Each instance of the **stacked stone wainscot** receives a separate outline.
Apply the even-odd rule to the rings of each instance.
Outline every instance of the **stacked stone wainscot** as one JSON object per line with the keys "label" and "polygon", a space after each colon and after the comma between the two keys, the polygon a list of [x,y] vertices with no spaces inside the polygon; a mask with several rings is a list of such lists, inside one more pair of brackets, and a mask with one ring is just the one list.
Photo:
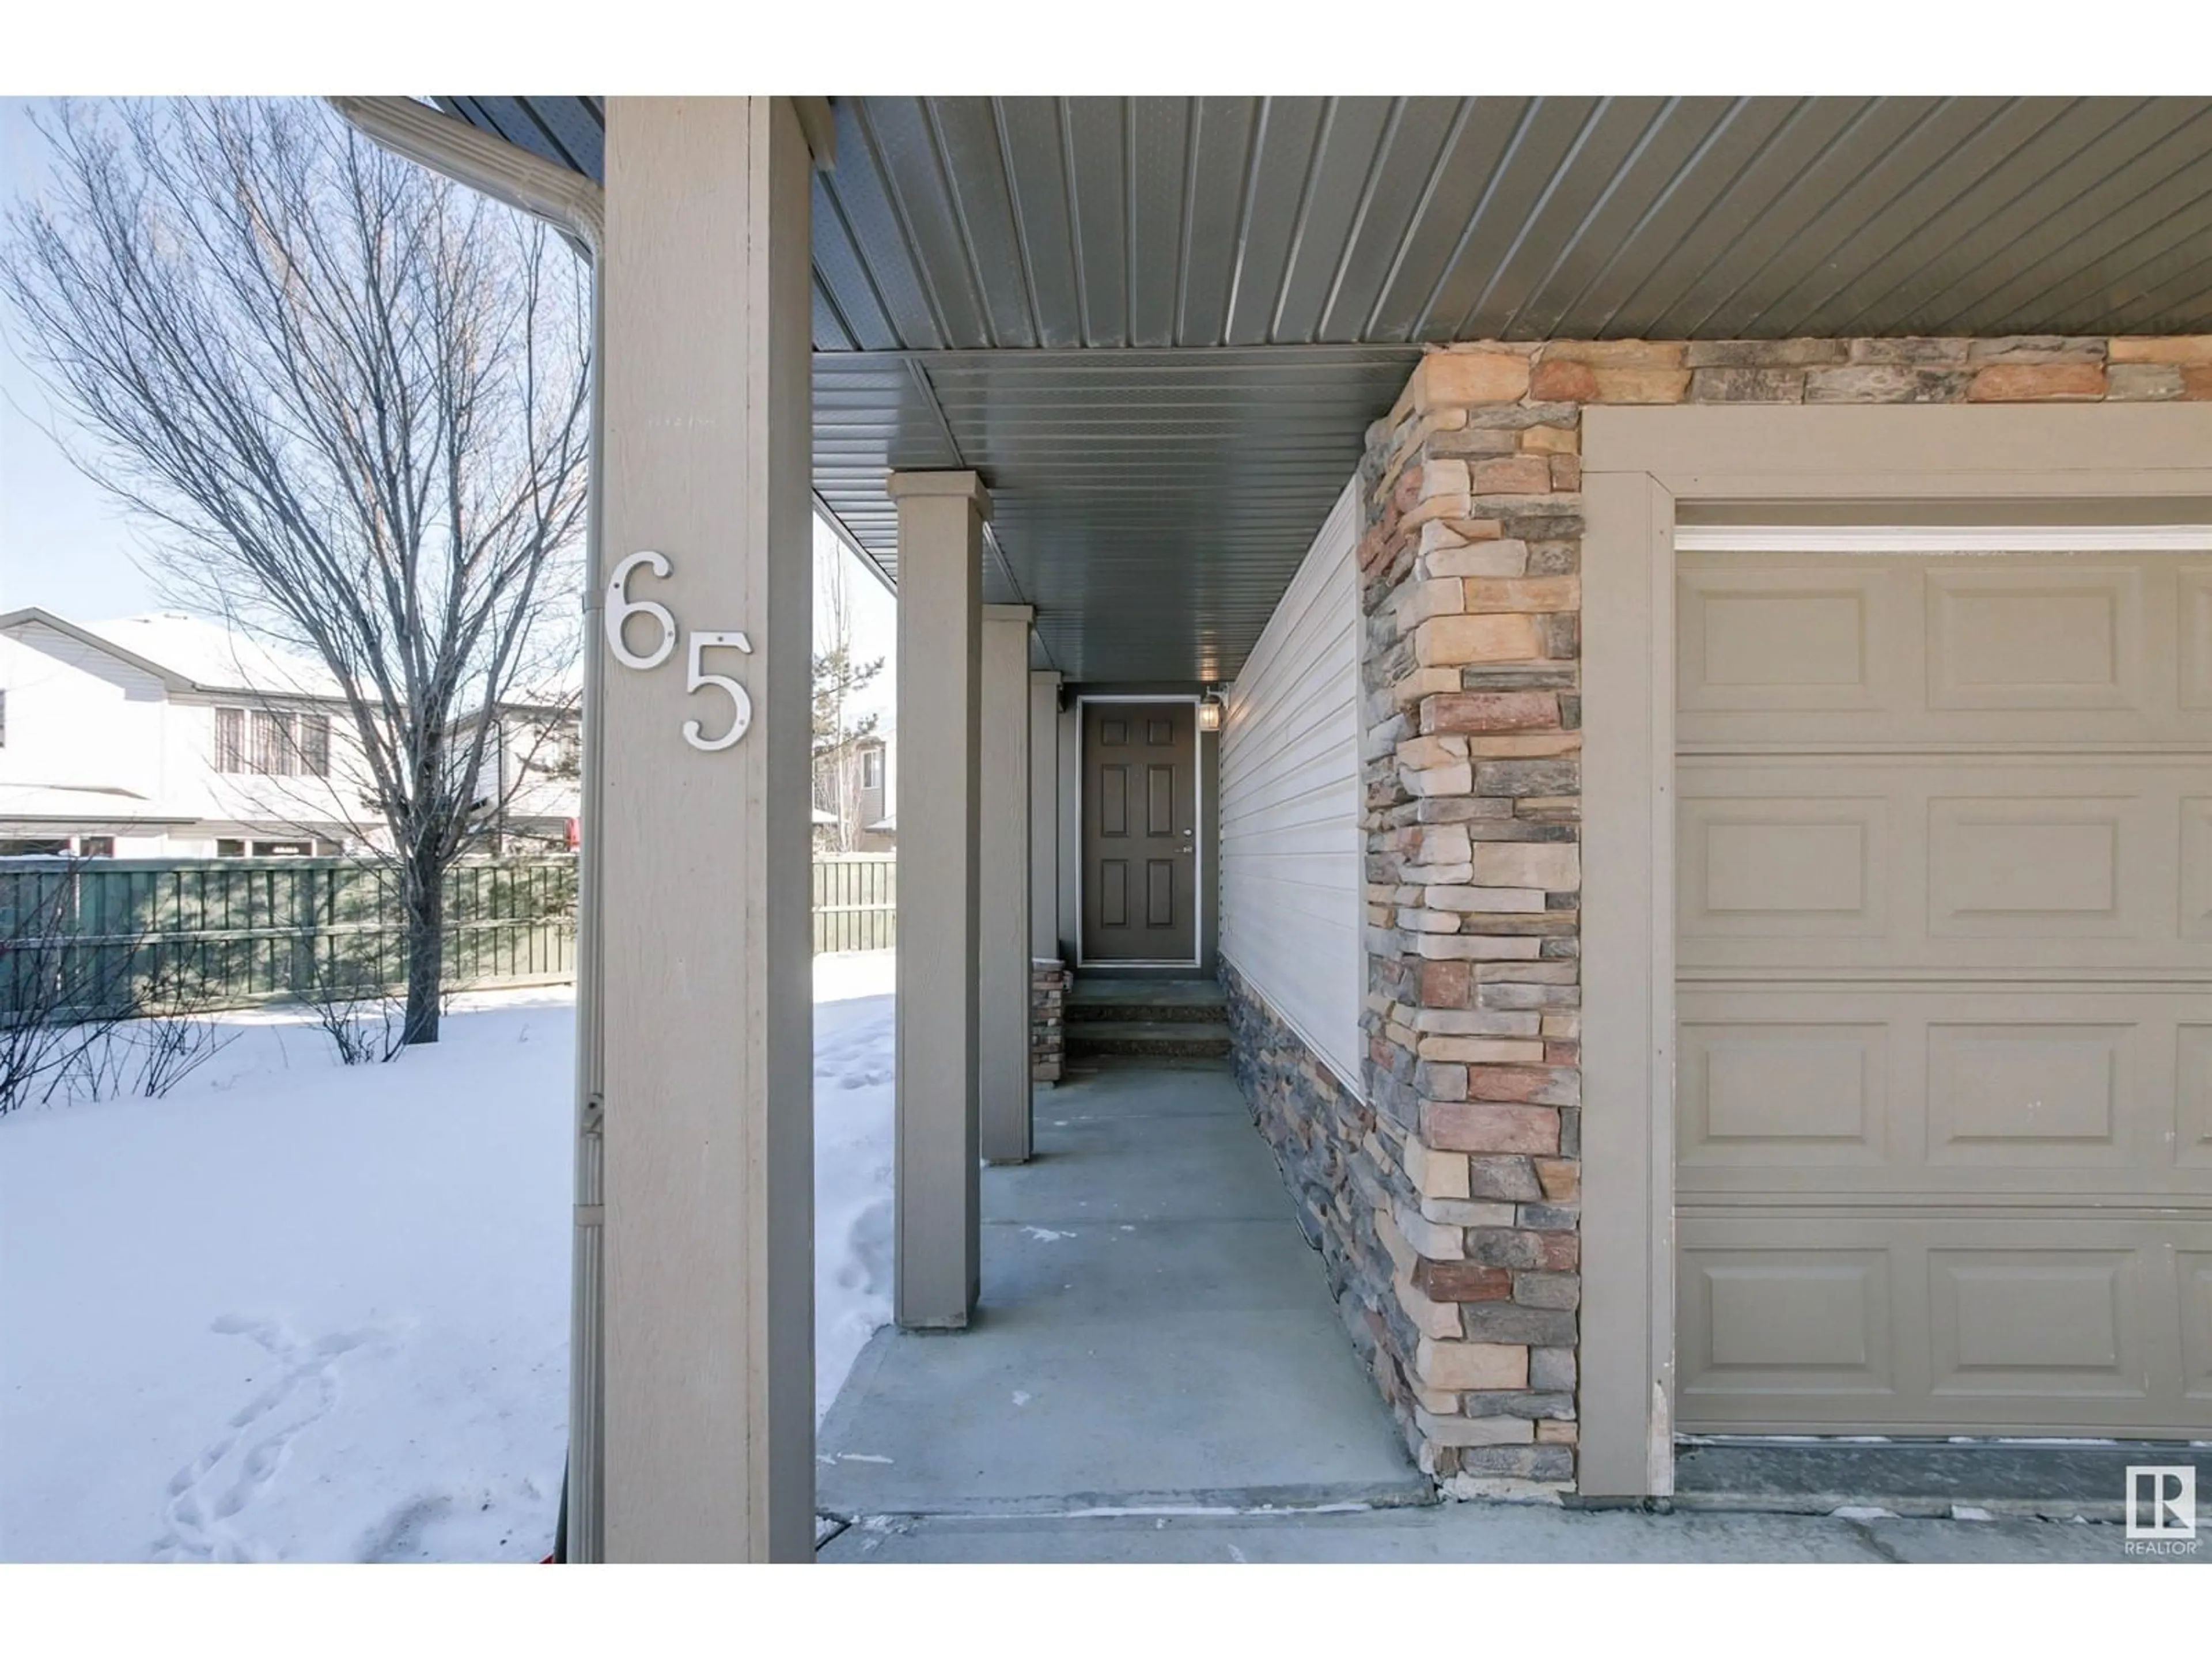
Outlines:
{"label": "stacked stone wainscot", "polygon": [[1056,1083],[1063,1077],[1065,1063],[1065,1003],[1071,976],[1063,962],[1057,958],[1033,958],[1031,985],[1031,1073],[1033,1082]]}

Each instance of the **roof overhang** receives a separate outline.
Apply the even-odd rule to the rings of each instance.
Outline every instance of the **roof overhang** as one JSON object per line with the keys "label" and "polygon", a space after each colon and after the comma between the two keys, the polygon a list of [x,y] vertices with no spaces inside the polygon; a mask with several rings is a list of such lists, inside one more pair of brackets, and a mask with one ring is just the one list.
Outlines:
{"label": "roof overhang", "polygon": [[191,678],[39,606],[31,606],[0,614],[0,632],[13,634],[27,627],[43,627],[158,680],[170,692],[189,692],[201,689]]}
{"label": "roof overhang", "polygon": [[[1233,676],[1424,343],[1462,339],[2154,333],[2212,331],[2212,100],[2131,98],[861,98],[832,99],[836,163],[813,181],[816,491],[847,534],[895,579],[895,517],[882,485],[891,467],[975,468],[995,499],[986,598],[1032,605],[1050,665],[1074,681]],[[453,97],[442,107],[576,173],[603,176],[604,109],[594,97]]]}

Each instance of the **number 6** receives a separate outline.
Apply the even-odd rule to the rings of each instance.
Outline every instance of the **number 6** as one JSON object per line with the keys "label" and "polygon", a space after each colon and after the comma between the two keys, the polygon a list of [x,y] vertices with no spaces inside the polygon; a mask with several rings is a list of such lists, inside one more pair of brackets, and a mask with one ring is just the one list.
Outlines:
{"label": "number 6", "polygon": [[[670,575],[670,561],[659,551],[639,551],[623,560],[612,574],[606,588],[605,617],[605,634],[611,653],[624,665],[638,670],[652,670],[667,659],[675,647],[678,629],[669,609],[655,601],[631,601],[626,591],[630,574],[639,564],[646,564],[658,578]],[[645,656],[630,652],[624,642],[623,629],[628,618],[634,614],[643,614],[658,621],[662,635],[658,647]]]}
{"label": "number 6", "polygon": [[694,747],[708,752],[725,750],[739,741],[749,727],[752,714],[750,698],[742,684],[725,676],[705,673],[702,665],[703,652],[713,647],[731,647],[750,654],[751,647],[744,632],[695,632],[690,636],[687,693],[709,686],[720,687],[730,696],[733,711],[732,724],[726,733],[714,740],[704,738],[702,724],[696,719],[684,721],[682,736]]}

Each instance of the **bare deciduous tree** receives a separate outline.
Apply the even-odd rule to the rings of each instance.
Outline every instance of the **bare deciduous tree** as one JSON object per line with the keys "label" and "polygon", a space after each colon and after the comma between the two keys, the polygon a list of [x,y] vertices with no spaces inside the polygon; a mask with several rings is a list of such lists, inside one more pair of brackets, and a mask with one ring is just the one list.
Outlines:
{"label": "bare deciduous tree", "polygon": [[876,732],[879,716],[873,711],[854,716],[850,705],[881,674],[885,659],[860,660],[854,656],[854,617],[846,569],[848,556],[840,546],[823,547],[817,538],[815,557],[817,599],[815,649],[812,659],[812,749],[817,807],[835,820],[826,836],[837,854],[852,852],[859,830],[858,744]]}
{"label": "bare deciduous tree", "polygon": [[360,742],[357,809],[380,826],[398,872],[410,925],[405,1041],[434,1041],[440,1017],[442,875],[488,829],[482,781],[498,723],[480,716],[555,678],[577,648],[572,568],[585,507],[589,326],[586,272],[541,226],[368,144],[314,101],[191,100],[87,111],[70,105],[42,125],[58,163],[50,196],[11,210],[0,283],[20,324],[24,355],[92,438],[71,459],[153,527],[153,567],[173,599],[326,665]]}

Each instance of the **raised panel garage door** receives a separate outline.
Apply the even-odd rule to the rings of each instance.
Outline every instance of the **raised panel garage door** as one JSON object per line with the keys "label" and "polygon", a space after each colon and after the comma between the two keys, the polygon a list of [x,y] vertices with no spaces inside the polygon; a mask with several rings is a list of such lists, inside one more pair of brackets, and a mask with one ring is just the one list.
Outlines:
{"label": "raised panel garage door", "polygon": [[1684,551],[1678,560],[1677,1418],[1691,1431],[2202,1435],[2212,1424],[2212,555],[2157,551],[1911,553]]}

